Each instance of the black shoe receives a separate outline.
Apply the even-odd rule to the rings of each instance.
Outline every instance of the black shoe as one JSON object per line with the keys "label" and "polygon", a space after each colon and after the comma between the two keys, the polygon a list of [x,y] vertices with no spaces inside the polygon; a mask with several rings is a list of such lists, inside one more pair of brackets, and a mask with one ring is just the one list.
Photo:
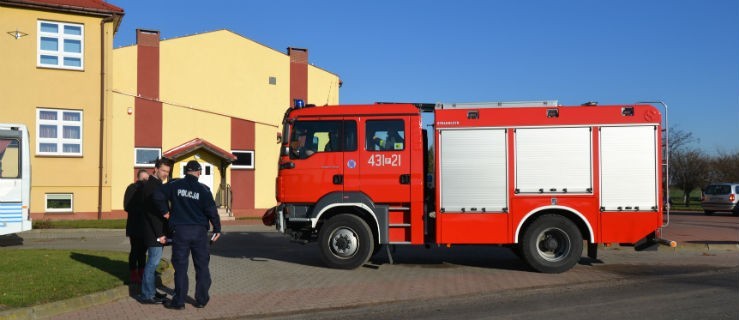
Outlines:
{"label": "black shoe", "polygon": [[202,303],[196,302],[194,305],[195,308],[203,308],[208,304],[206,303]]}
{"label": "black shoe", "polygon": [[155,298],[165,299],[167,296],[167,294],[163,293],[156,292],[155,294]]}
{"label": "black shoe", "polygon": [[142,298],[137,299],[140,303],[145,304],[161,304],[165,302],[165,299],[156,297],[149,299],[140,299]]}
{"label": "black shoe", "polygon": [[179,310],[184,310],[185,308],[185,306],[183,305],[174,305],[173,302],[169,302],[164,304],[164,307],[168,309]]}

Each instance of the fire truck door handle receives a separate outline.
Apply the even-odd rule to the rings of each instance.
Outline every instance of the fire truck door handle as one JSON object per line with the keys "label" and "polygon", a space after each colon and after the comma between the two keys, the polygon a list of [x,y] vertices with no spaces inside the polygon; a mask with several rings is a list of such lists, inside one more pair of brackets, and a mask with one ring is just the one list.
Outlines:
{"label": "fire truck door handle", "polygon": [[400,176],[400,184],[410,184],[410,174],[404,174]]}
{"label": "fire truck door handle", "polygon": [[343,184],[343,175],[339,174],[337,174],[333,176],[333,184],[339,185]]}

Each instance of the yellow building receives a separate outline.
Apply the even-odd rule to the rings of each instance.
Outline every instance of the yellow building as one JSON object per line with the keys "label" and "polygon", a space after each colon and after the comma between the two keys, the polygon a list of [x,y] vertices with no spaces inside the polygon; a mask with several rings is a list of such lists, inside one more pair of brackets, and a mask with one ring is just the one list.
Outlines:
{"label": "yellow building", "polygon": [[101,1],[87,0],[64,1],[20,0],[0,0],[0,115],[0,122],[26,123],[30,133],[32,154],[32,183],[30,208],[34,218],[42,218],[47,214],[59,218],[82,217],[95,217],[111,210],[111,190],[110,125],[110,93],[113,38],[124,12],[119,8]]}
{"label": "yellow building", "polygon": [[[306,49],[289,48],[287,53],[279,52],[227,30],[222,30],[161,41],[157,31],[137,30],[137,45],[114,49],[114,65],[112,123],[115,140],[112,157],[113,199],[121,199],[126,187],[139,169],[151,167],[153,159],[162,156],[176,160],[171,174],[175,178],[183,176],[182,167],[188,160],[198,160],[204,168],[200,181],[211,188],[219,205],[231,205],[234,216],[258,215],[275,204],[274,180],[277,174],[278,145],[277,138],[285,109],[297,98],[316,105],[337,104],[340,79],[336,75],[308,64],[308,53]],[[121,204],[113,202],[113,211],[122,210]]]}
{"label": "yellow building", "polygon": [[235,216],[258,215],[275,204],[274,182],[277,172],[278,145],[276,141],[285,109],[297,98],[317,105],[338,104],[340,83],[339,76],[308,64],[308,51],[289,47],[287,53],[279,52],[227,30],[222,30],[160,41],[159,31],[137,30],[137,44],[112,50],[112,39],[123,15],[123,10],[98,0],[50,0],[46,1],[0,0],[0,27],[18,32],[0,39],[0,122],[25,123],[30,129],[32,148],[32,191],[31,212],[34,219],[124,218],[122,199],[125,189],[134,180],[135,172],[142,169],[151,171],[153,160],[161,156],[174,157],[173,178],[182,176],[181,166],[189,160],[198,160],[204,167],[201,182],[210,186],[219,204],[231,207]]}

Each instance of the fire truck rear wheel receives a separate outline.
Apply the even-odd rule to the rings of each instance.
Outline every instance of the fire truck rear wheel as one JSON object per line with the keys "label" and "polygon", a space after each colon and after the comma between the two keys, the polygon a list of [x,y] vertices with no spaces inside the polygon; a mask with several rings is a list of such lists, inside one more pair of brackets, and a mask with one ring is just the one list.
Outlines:
{"label": "fire truck rear wheel", "polygon": [[328,267],[342,269],[354,269],[360,267],[368,261],[374,249],[374,242],[372,233],[367,223],[356,215],[348,214],[340,214],[329,219],[319,231],[319,244],[322,260]]}
{"label": "fire truck rear wheel", "polygon": [[572,221],[565,217],[558,215],[543,215],[537,219],[526,229],[522,239],[521,248],[523,259],[528,265],[537,271],[545,273],[560,273],[571,269],[579,260],[582,254],[583,246],[583,238],[578,228]]}

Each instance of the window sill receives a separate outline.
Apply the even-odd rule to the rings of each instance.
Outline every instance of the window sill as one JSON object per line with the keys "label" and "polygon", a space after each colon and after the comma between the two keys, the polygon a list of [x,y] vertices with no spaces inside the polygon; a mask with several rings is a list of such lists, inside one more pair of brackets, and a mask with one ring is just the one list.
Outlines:
{"label": "window sill", "polygon": [[35,157],[40,158],[82,158],[85,156],[81,155],[64,155],[44,154],[36,154]]}
{"label": "window sill", "polygon": [[86,70],[83,68],[71,68],[59,67],[49,66],[37,65],[37,69],[55,70],[66,71],[72,71],[83,72]]}

